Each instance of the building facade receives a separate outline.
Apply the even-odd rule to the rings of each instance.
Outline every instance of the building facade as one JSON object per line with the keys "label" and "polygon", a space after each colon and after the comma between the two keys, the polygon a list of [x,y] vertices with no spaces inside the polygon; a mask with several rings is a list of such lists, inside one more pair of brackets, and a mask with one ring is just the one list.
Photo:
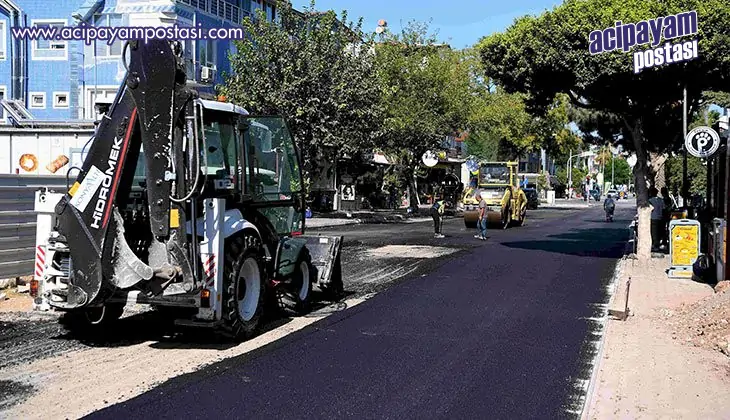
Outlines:
{"label": "building facade", "polygon": [[[38,0],[0,0],[0,99],[14,100],[23,105],[35,120],[58,121],[93,120],[112,103],[125,73],[122,58],[123,41],[117,41],[110,45],[104,40],[87,45],[82,41],[63,41],[14,39],[10,31],[12,27],[53,26],[76,26],[82,24],[97,26],[171,26],[209,28],[226,28],[241,27],[240,22],[258,9],[263,9],[269,21],[276,18],[275,0],[70,0],[59,1]],[[188,71],[188,78],[200,92],[214,93],[214,86],[223,82],[223,75],[230,71],[228,54],[235,51],[235,44],[229,40],[190,40],[184,42],[185,59]],[[8,123],[8,112],[2,110],[0,123]]]}

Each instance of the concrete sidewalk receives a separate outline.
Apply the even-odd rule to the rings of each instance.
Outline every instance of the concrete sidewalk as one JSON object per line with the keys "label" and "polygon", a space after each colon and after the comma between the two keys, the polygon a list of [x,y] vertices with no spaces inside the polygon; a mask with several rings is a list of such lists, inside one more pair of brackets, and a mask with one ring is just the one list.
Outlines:
{"label": "concrete sidewalk", "polygon": [[550,204],[542,202],[539,205],[538,209],[582,209],[589,208],[596,205],[600,205],[603,203],[595,202],[586,202],[581,199],[556,199],[554,203]]}
{"label": "concrete sidewalk", "polygon": [[[627,280],[631,279],[629,294],[629,310],[631,314],[626,321],[608,319],[603,344],[600,349],[583,419],[629,418],[672,418],[711,419],[730,418],[730,359],[720,352],[701,346],[691,346],[693,339],[702,342],[720,339],[711,332],[705,332],[707,323],[702,314],[711,313],[717,299],[729,299],[715,293],[709,285],[689,280],[669,279],[665,273],[670,259],[653,259],[648,263],[639,264],[637,260],[627,259],[623,263],[609,308],[624,311]],[[685,329],[677,329],[676,325],[684,325]]]}

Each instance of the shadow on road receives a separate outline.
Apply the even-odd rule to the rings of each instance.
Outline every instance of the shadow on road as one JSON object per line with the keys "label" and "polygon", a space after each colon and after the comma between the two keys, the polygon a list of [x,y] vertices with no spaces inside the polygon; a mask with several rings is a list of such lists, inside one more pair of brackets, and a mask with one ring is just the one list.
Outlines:
{"label": "shadow on road", "polygon": [[624,245],[628,239],[628,230],[624,228],[591,228],[576,230],[572,232],[547,236],[556,240],[534,240],[505,242],[501,245],[511,248],[543,251],[583,257],[617,259],[623,257]]}
{"label": "shadow on road", "polygon": [[[182,327],[174,324],[174,317],[159,311],[152,310],[122,318],[106,327],[101,328],[75,327],[69,320],[63,333],[51,339],[63,341],[76,341],[88,347],[113,348],[136,345],[147,342],[152,342],[149,347],[163,349],[175,348],[206,349],[225,350],[236,346],[241,343],[216,333],[213,329],[204,327]],[[356,293],[347,291],[335,302],[325,300],[323,294],[313,291],[314,302],[309,313],[300,315],[302,317],[315,317],[328,312],[337,312],[347,309],[347,305],[344,301]],[[258,332],[251,339],[278,328],[290,322],[294,319],[275,307],[268,307]]]}
{"label": "shadow on road", "polygon": [[[583,229],[570,232],[552,235],[547,236],[551,238],[571,240],[575,240],[593,242],[617,241],[628,235],[627,234],[628,230],[624,227],[607,227],[605,228],[597,228]],[[621,223],[619,226],[623,226]]]}

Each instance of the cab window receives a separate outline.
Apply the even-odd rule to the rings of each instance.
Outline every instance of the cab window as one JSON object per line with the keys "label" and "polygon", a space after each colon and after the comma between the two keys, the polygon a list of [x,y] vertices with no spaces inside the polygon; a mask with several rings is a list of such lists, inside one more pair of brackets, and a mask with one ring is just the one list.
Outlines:
{"label": "cab window", "polygon": [[244,142],[247,148],[246,183],[250,193],[259,201],[282,201],[291,200],[295,194],[302,191],[299,161],[294,145],[294,141],[283,119],[279,117],[248,117],[243,134]]}
{"label": "cab window", "polygon": [[[200,158],[207,158],[207,170],[206,175],[215,178],[228,178],[237,175],[237,158],[238,150],[234,127],[232,121],[228,118],[223,117],[216,118],[216,113],[208,111],[202,128],[205,137],[206,155]],[[204,165],[203,161],[200,166]]]}

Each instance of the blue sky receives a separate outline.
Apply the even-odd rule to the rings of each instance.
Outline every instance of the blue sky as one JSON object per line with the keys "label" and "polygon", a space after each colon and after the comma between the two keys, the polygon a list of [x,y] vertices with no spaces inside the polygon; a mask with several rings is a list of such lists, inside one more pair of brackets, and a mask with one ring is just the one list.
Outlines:
{"label": "blue sky", "polygon": [[[538,14],[561,3],[557,0],[524,0],[490,1],[465,0],[457,1],[442,0],[438,1],[430,0],[425,1],[411,0],[316,0],[316,9],[323,10],[348,11],[349,19],[353,21],[360,17],[364,18],[364,30],[375,30],[379,19],[385,19],[392,31],[397,32],[410,20],[427,21],[431,20],[431,28],[438,30],[439,39],[450,44],[453,48],[462,48],[473,45],[483,36],[503,30],[512,24],[515,18],[528,14]],[[310,0],[292,0],[294,7],[300,9],[310,4]]]}

